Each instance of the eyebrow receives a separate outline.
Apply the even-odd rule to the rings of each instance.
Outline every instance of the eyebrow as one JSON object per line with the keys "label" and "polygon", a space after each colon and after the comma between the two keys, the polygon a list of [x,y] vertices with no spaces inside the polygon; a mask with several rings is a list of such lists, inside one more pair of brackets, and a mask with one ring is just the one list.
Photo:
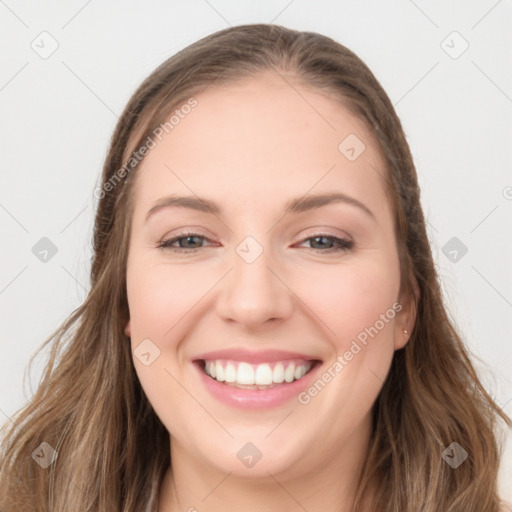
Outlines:
{"label": "eyebrow", "polygon": [[[375,216],[369,208],[357,199],[342,193],[329,193],[325,194],[310,195],[292,199],[286,203],[284,210],[285,214],[292,213],[300,213],[316,209],[329,204],[336,203],[342,203],[357,207],[363,211],[374,220],[376,220]],[[156,201],[156,202],[146,214],[146,221],[156,212],[164,208],[171,207],[176,207],[192,209],[197,211],[219,215],[222,213],[222,208],[215,202],[206,198],[201,198],[197,196],[167,196]]]}

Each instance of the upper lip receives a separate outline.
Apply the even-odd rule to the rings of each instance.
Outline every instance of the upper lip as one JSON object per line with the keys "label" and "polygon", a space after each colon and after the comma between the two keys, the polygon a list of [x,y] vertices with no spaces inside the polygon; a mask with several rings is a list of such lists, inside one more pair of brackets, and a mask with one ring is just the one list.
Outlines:
{"label": "upper lip", "polygon": [[314,361],[318,361],[319,359],[315,357],[300,353],[280,350],[266,350],[252,351],[245,348],[236,348],[232,349],[224,349],[200,354],[194,357],[194,360],[216,360],[221,359],[228,360],[243,361],[256,364],[260,363],[280,361],[285,361],[291,359],[301,359]]}

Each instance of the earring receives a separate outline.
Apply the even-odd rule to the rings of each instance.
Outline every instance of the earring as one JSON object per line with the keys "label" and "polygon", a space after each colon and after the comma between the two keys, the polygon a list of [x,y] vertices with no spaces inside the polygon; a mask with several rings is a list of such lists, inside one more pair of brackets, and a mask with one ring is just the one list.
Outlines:
{"label": "earring", "polygon": [[408,334],[408,331],[404,329],[404,331],[403,329],[404,334]]}

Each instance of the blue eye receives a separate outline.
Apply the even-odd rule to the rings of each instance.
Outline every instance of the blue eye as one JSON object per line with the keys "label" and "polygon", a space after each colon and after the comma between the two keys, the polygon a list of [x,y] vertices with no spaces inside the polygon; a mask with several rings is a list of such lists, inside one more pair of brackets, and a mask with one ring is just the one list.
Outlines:
{"label": "blue eye", "polygon": [[[184,233],[186,234],[181,234],[173,238],[166,240],[162,240],[157,247],[165,249],[170,248],[171,250],[175,250],[179,252],[194,252],[198,249],[202,247],[201,243],[197,244],[197,239],[206,240],[206,238],[197,234],[193,233]],[[178,248],[174,244],[179,241]],[[193,242],[195,238],[196,242]]]}
{"label": "blue eye", "polygon": [[[203,242],[206,238],[196,233],[183,233],[170,239],[165,239],[158,243],[158,247],[162,249],[169,249],[176,252],[187,253],[195,252],[204,247]],[[324,234],[318,234],[303,240],[301,243],[302,244],[311,240],[309,248],[321,253],[332,252],[347,251],[353,248],[354,242],[350,240]]]}
{"label": "blue eye", "polygon": [[[315,235],[304,240],[302,243],[310,241],[314,241],[314,245],[319,245],[319,247],[312,246],[312,242],[310,242],[310,248],[319,251],[324,252],[328,252],[347,251],[353,248],[354,242],[350,240],[322,234],[318,234],[320,235]],[[326,242],[330,246],[326,248]]]}

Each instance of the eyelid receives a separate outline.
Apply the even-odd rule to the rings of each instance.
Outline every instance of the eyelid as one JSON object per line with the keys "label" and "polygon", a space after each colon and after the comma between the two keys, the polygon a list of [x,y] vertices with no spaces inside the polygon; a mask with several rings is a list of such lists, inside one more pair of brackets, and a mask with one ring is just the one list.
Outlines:
{"label": "eyelid", "polygon": [[177,250],[177,252],[190,252],[207,247],[208,246],[203,246],[199,248],[195,248],[189,249],[171,246],[170,244],[175,242],[183,238],[191,237],[195,237],[203,239],[208,242],[213,242],[207,236],[199,232],[191,231],[184,231],[170,236],[168,235],[164,236],[158,243],[156,247],[165,249],[168,248]]}
{"label": "eyelid", "polygon": [[[309,249],[318,253],[336,253],[345,252],[353,249],[355,244],[351,237],[341,236],[336,235],[326,232],[321,232],[317,231],[310,234],[302,236],[300,240],[294,244],[294,246],[303,244],[315,238],[327,238],[332,240],[338,246],[325,249],[321,249],[310,247]],[[180,253],[184,254],[193,253],[210,246],[204,246],[193,248],[184,248],[171,245],[182,239],[189,237],[194,237],[199,238],[211,243],[210,239],[199,232],[189,230],[169,236],[166,236],[158,243],[157,248],[164,250],[170,250],[176,253]]]}
{"label": "eyelid", "polygon": [[207,233],[202,227],[192,225],[182,228],[178,228],[167,233],[160,238],[159,243],[173,239],[185,237],[190,236],[195,236],[204,238],[209,241],[214,237]]}
{"label": "eyelid", "polygon": [[325,238],[332,239],[336,245],[337,243],[338,247],[331,248],[325,249],[319,249],[311,247],[308,249],[321,253],[337,253],[351,250],[354,248],[355,244],[351,237],[345,237],[341,236],[333,235],[329,233],[323,233],[319,232],[303,237],[296,245],[300,245],[309,241],[315,238]]}
{"label": "eyelid", "polygon": [[303,240],[306,238],[322,236],[325,236],[353,241],[353,238],[347,232],[337,228],[325,226],[326,227],[319,227],[309,228],[301,231],[300,239]]}

